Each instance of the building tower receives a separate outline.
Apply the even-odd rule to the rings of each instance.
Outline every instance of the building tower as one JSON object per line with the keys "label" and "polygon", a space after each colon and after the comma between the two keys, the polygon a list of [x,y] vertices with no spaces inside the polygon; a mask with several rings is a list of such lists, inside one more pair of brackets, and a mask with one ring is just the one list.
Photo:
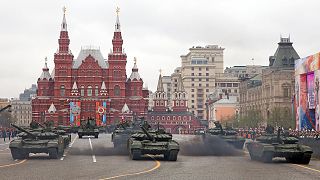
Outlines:
{"label": "building tower", "polygon": [[60,35],[60,37],[58,41],[59,45],[59,49],[57,51],[54,55],[55,72],[53,73],[55,74],[54,81],[55,81],[54,86],[54,96],[57,97],[64,97],[69,96],[71,95],[72,85],[71,73],[73,60],[73,56],[70,50],[69,49],[70,40],[68,35],[66,19],[65,12],[66,12],[66,8],[64,6],[63,11],[63,18],[61,26]]}
{"label": "building tower", "polygon": [[49,68],[47,66],[47,58],[45,58],[45,64],[42,70],[42,73],[40,77],[39,77],[37,82],[38,86],[37,96],[52,96],[52,92],[54,83],[52,78],[49,72]]}
{"label": "building tower", "polygon": [[172,110],[178,112],[187,111],[187,97],[183,84],[181,75],[180,73],[177,84],[177,88],[175,92],[173,93],[172,102]]}
{"label": "building tower", "polygon": [[158,112],[165,112],[167,107],[167,97],[163,87],[161,72],[160,70],[159,80],[158,81],[157,90],[154,94],[154,100],[153,98],[154,104],[154,106],[153,111]]}
{"label": "building tower", "polygon": [[114,35],[113,37],[112,44],[113,46],[112,51],[108,54],[109,72],[109,85],[108,90],[110,98],[115,99],[112,103],[113,108],[117,109],[121,109],[123,106],[125,102],[125,85],[127,77],[126,76],[126,70],[127,56],[123,51],[122,47],[123,43],[123,41],[120,28],[119,13],[119,9],[118,7],[116,11],[117,13]]}
{"label": "building tower", "polygon": [[143,80],[142,79],[139,74],[137,65],[136,60],[136,58],[134,58],[134,67],[132,68],[132,72],[130,76],[127,81],[127,87],[126,96],[129,97],[142,97]]}

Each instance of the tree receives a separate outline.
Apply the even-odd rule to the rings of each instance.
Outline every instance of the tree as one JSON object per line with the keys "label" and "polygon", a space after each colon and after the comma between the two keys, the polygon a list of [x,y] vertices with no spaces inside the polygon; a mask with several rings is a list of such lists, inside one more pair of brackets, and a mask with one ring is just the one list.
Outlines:
{"label": "tree", "polygon": [[249,110],[247,115],[243,116],[238,119],[235,119],[234,124],[234,126],[243,127],[258,127],[262,121],[261,112],[257,110]]}
{"label": "tree", "polygon": [[273,126],[280,126],[286,128],[291,128],[295,126],[295,120],[291,117],[293,117],[293,115],[289,108],[285,107],[274,107],[270,112],[269,118],[267,119],[267,123]]}

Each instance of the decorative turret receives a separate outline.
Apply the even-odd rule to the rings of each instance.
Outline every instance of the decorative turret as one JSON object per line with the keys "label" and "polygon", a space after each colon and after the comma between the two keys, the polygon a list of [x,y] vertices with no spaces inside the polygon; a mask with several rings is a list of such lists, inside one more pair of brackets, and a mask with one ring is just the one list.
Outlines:
{"label": "decorative turret", "polygon": [[108,95],[105,83],[103,80],[100,91],[100,96],[107,96]]}
{"label": "decorative turret", "polygon": [[173,111],[179,111],[179,112],[183,111],[187,111],[187,102],[186,93],[184,88],[182,78],[180,73],[179,75],[177,85],[177,89],[173,94],[172,103],[172,107]]}
{"label": "decorative turret", "polygon": [[132,72],[128,80],[134,81],[133,80],[139,81],[143,81],[142,80],[139,73],[138,74],[137,60],[135,56],[134,59],[134,67],[132,68]]}
{"label": "decorative turret", "polygon": [[37,83],[38,87],[37,96],[48,96],[52,95],[52,93],[54,82],[49,72],[49,69],[47,65],[47,56],[45,59],[45,64],[43,68],[42,69],[42,73],[40,77],[38,79]]}
{"label": "decorative turret", "polygon": [[73,84],[71,92],[72,97],[73,96],[79,96],[78,88],[77,85],[76,80]]}
{"label": "decorative turret", "polygon": [[167,100],[168,102],[167,98],[166,93],[164,90],[162,80],[161,71],[160,69],[160,73],[158,81],[157,91],[155,92],[154,103],[154,108],[153,110],[157,112],[165,112],[167,108]]}
{"label": "decorative turret", "polygon": [[47,57],[45,57],[45,64],[43,68],[42,69],[42,73],[38,80],[38,81],[43,80],[41,81],[46,80],[48,81],[53,79],[52,78],[49,72],[49,68],[47,66]]}

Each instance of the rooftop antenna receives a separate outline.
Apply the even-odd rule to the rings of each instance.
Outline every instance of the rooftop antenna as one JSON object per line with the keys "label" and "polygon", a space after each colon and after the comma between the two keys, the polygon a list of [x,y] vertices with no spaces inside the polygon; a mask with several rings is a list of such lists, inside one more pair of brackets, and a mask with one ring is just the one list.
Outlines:
{"label": "rooftop antenna", "polygon": [[253,67],[255,65],[254,62],[254,58],[250,59],[252,60]]}

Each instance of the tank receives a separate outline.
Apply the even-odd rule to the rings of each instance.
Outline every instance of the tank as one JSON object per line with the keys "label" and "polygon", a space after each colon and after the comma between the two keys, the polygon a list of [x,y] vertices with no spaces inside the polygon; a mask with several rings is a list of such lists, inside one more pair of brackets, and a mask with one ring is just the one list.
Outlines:
{"label": "tank", "polygon": [[99,132],[99,128],[97,127],[95,119],[91,118],[86,119],[88,120],[81,120],[81,122],[80,126],[78,130],[78,134],[79,138],[82,138],[84,136],[95,136],[93,137],[98,138]]}
{"label": "tank", "polygon": [[230,144],[235,148],[238,149],[243,149],[244,144],[245,142],[245,138],[238,136],[238,134],[233,128],[229,127],[223,128],[221,124],[218,121],[214,122],[214,123],[216,127],[208,130],[203,134],[202,135],[203,138],[206,143],[210,143],[210,141],[206,141],[207,138],[213,137],[217,137]]}
{"label": "tank", "polygon": [[13,124],[10,125],[14,127],[20,131],[21,131],[18,138],[11,141],[9,145],[13,159],[24,159],[28,157],[30,152],[31,153],[47,153],[51,159],[56,159],[64,154],[64,149],[63,138],[59,135],[52,132],[30,131],[20,127]]}
{"label": "tank", "polygon": [[141,159],[141,156],[145,154],[159,155],[163,155],[166,160],[172,161],[176,161],[177,159],[178,153],[180,148],[179,147],[179,143],[172,139],[172,134],[168,133],[167,133],[163,130],[162,129],[157,131],[149,131],[142,125],[140,125],[142,132],[139,132],[132,134],[128,141],[128,148],[129,154],[132,160],[137,160]]}
{"label": "tank", "polygon": [[67,129],[67,127],[65,126],[59,126],[55,128],[53,125],[54,125],[54,122],[52,121],[46,121],[45,124],[45,126],[37,122],[38,124],[42,129],[42,131],[48,132],[52,132],[59,135],[63,138],[64,146],[65,149],[70,143],[71,141],[71,134],[66,131]]}
{"label": "tank", "polygon": [[255,141],[247,143],[247,148],[249,152],[250,156],[252,160],[258,160],[263,162],[270,163],[274,157],[286,157],[287,162],[299,164],[309,164],[311,156],[313,152],[309,146],[298,144],[298,139],[295,137],[283,134],[281,134],[281,129],[279,128],[276,135],[273,131],[266,130],[267,133],[255,139]]}
{"label": "tank", "polygon": [[121,123],[117,125],[117,126],[112,133],[111,138],[112,143],[113,141],[114,148],[126,148],[128,140],[131,136],[132,134],[137,132],[140,128],[138,129],[133,125],[131,125],[127,123]]}

